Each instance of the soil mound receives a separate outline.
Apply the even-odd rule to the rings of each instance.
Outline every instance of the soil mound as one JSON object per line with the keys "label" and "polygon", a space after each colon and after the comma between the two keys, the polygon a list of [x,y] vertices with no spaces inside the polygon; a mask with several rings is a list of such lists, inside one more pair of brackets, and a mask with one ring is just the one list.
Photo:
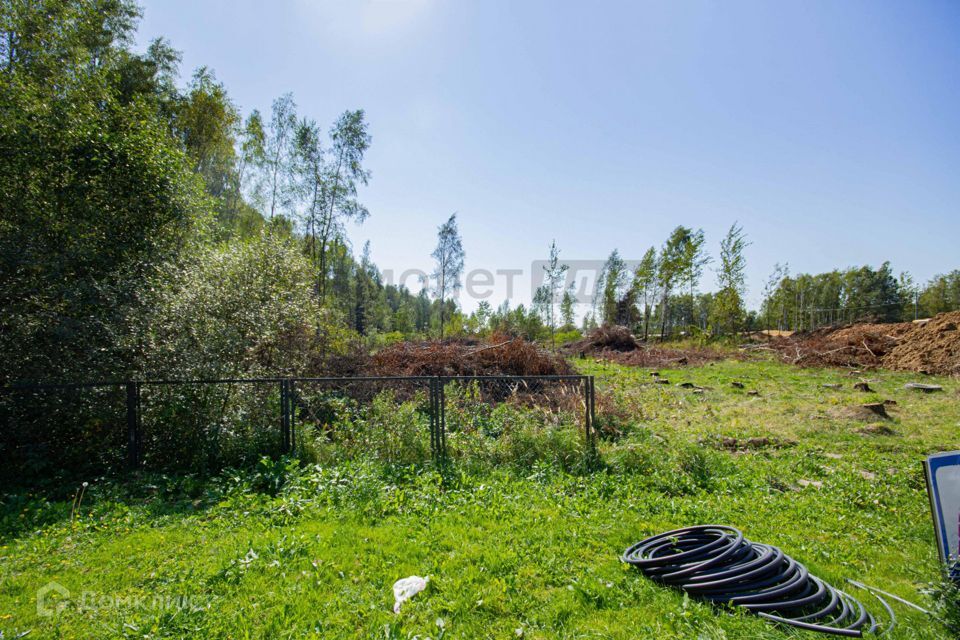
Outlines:
{"label": "soil mound", "polygon": [[890,323],[884,324],[862,323],[839,327],[827,327],[805,332],[799,332],[787,337],[773,339],[770,344],[784,359],[798,365],[815,367],[832,366],[860,368],[869,368],[881,366],[884,356],[898,345],[904,336],[916,328],[912,323]]}
{"label": "soil mound", "polygon": [[365,375],[382,376],[413,376],[500,375],[563,375],[572,374],[573,370],[563,358],[521,338],[503,339],[494,338],[490,343],[462,340],[453,340],[398,343],[385,348],[370,356],[363,369]]}
{"label": "soil mound", "polygon": [[938,314],[925,324],[913,326],[882,359],[882,365],[887,368],[948,375],[960,373],[960,311]]}

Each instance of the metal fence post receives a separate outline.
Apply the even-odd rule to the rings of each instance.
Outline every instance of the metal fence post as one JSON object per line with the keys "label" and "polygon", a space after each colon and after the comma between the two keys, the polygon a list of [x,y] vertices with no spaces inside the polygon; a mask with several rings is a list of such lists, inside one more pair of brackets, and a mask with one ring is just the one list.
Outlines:
{"label": "metal fence post", "polygon": [[295,379],[287,379],[287,407],[288,433],[289,453],[296,454],[296,387]]}
{"label": "metal fence post", "polygon": [[436,380],[431,378],[428,382],[428,410],[430,421],[430,440],[431,452],[435,461],[439,461],[439,455],[437,431],[438,416],[436,400]]}
{"label": "metal fence post", "polygon": [[446,441],[445,412],[445,391],[444,378],[437,376],[439,414],[438,425],[438,434],[440,454],[441,461],[445,463],[447,458]]}
{"label": "metal fence post", "polygon": [[597,437],[595,421],[596,420],[595,411],[595,378],[591,375],[589,379],[590,395],[589,413],[590,431],[590,445],[592,455],[596,456],[596,443]]}
{"label": "metal fence post", "polygon": [[125,382],[126,394],[127,441],[127,461],[129,469],[136,469],[140,463],[140,388],[140,384],[136,381],[129,381]]}
{"label": "metal fence post", "polygon": [[584,432],[585,442],[587,449],[587,454],[589,455],[592,440],[591,433],[591,412],[590,410],[591,402],[590,398],[591,394],[591,389],[589,376],[582,379],[583,389],[584,413]]}
{"label": "metal fence post", "polygon": [[290,443],[288,404],[288,384],[286,380],[280,380],[280,387],[281,434],[281,452],[285,454],[289,453]]}

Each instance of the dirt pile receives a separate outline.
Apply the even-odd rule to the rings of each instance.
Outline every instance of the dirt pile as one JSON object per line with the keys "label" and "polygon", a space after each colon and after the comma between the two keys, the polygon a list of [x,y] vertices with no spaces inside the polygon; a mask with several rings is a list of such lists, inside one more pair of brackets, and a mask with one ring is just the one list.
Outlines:
{"label": "dirt pile", "polygon": [[804,366],[820,367],[829,366],[857,368],[874,368],[878,367],[927,373],[953,375],[960,374],[960,311],[941,314],[924,323],[893,323],[883,324],[869,323],[855,324],[837,328],[829,327],[771,339],[764,348],[775,350],[785,361]]}
{"label": "dirt pile", "polygon": [[881,365],[886,368],[948,375],[960,373],[960,311],[938,314],[925,324],[914,326],[900,338],[897,344],[884,355]]}
{"label": "dirt pile", "polygon": [[489,375],[563,375],[572,374],[573,370],[563,358],[520,338],[494,338],[488,343],[464,340],[453,340],[398,343],[385,348],[372,355],[362,368],[364,375],[380,376]]}
{"label": "dirt pile", "polygon": [[786,337],[778,337],[771,340],[769,346],[780,354],[783,359],[794,364],[816,367],[831,366],[859,368],[869,368],[881,366],[884,356],[899,344],[903,336],[915,328],[911,323],[893,323],[883,324],[863,323],[839,327],[827,327],[805,332],[798,332]]}

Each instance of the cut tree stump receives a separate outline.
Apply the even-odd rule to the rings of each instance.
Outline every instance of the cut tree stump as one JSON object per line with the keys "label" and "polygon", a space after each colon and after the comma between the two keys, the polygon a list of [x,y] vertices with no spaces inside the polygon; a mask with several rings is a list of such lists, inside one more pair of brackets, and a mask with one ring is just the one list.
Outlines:
{"label": "cut tree stump", "polygon": [[861,405],[863,409],[883,418],[889,419],[890,417],[886,410],[886,407],[884,403],[869,403]]}
{"label": "cut tree stump", "polygon": [[873,391],[870,387],[868,383],[864,381],[854,383],[853,387],[855,390],[863,392],[871,392]]}
{"label": "cut tree stump", "polygon": [[926,393],[938,392],[943,390],[942,386],[933,384],[915,383],[907,383],[904,387],[905,389],[914,390],[920,391]]}
{"label": "cut tree stump", "polygon": [[870,424],[858,430],[858,433],[865,436],[892,436],[899,435],[897,432],[888,426],[883,424]]}

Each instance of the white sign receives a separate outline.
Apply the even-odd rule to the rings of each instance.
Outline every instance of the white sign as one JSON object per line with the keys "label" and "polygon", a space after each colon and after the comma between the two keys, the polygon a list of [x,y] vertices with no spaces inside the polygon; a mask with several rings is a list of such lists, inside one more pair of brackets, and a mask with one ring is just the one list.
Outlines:
{"label": "white sign", "polygon": [[960,558],[960,452],[947,452],[930,455],[924,463],[924,466],[940,557],[944,563],[955,562]]}

